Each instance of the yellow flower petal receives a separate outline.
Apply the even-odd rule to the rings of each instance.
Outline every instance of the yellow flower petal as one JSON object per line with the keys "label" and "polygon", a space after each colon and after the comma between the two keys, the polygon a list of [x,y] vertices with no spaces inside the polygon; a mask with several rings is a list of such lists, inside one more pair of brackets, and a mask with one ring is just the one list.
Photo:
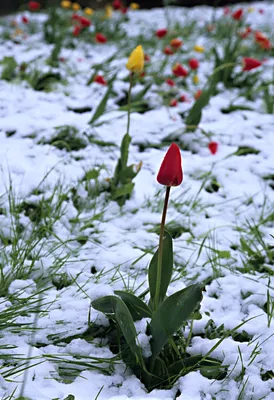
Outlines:
{"label": "yellow flower petal", "polygon": [[67,0],[63,0],[65,1],[61,1],[61,3],[60,3],[62,8],[70,8],[72,4],[71,1]]}
{"label": "yellow flower petal", "polygon": [[126,68],[130,71],[134,73],[139,73],[143,71],[144,67],[144,53],[143,49],[141,45],[138,45],[132,52],[129,57],[128,61],[126,65]]}
{"label": "yellow flower petal", "polygon": [[72,2],[72,9],[75,11],[77,11],[81,9],[81,7],[79,3],[74,2],[73,4]]}
{"label": "yellow flower petal", "polygon": [[195,85],[199,83],[199,76],[198,75],[194,75],[193,78],[193,82]]}
{"label": "yellow flower petal", "polygon": [[194,50],[197,52],[201,52],[200,53],[204,52],[204,50],[205,50],[203,46],[197,44],[197,45],[194,46]]}
{"label": "yellow flower petal", "polygon": [[84,13],[89,16],[93,15],[94,11],[92,8],[88,7],[87,6],[84,10]]}
{"label": "yellow flower petal", "polygon": [[111,5],[106,5],[105,10],[105,18],[111,18],[112,16],[113,9]]}
{"label": "yellow flower petal", "polygon": [[140,8],[140,5],[137,3],[134,2],[130,4],[130,8],[134,10],[136,10]]}

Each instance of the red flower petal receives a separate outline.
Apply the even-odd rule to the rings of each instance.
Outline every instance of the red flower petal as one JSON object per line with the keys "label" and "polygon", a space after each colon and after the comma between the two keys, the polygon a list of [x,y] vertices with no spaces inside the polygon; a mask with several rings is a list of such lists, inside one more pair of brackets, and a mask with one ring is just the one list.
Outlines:
{"label": "red flower petal", "polygon": [[181,184],[183,179],[183,174],[181,160],[181,155],[180,150],[177,144],[172,143],[169,148],[160,167],[157,177],[157,181],[161,184],[167,186],[177,186]]}
{"label": "red flower petal", "polygon": [[213,155],[216,154],[216,153],[218,149],[218,143],[214,141],[213,141],[208,144],[208,148]]}

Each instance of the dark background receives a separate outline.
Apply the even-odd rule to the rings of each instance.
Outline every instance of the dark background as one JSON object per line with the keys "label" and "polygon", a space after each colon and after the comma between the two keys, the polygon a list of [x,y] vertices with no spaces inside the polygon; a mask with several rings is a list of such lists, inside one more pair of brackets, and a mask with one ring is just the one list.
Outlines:
{"label": "dark background", "polygon": [[[178,0],[176,1],[174,0],[174,4],[183,6],[192,7],[197,5],[201,5],[222,6],[231,4],[235,4],[239,2],[238,0]],[[0,0],[0,13],[5,13],[15,11],[24,5],[27,5],[28,1],[26,0]],[[80,0],[79,3],[83,6],[90,6],[93,8],[98,8],[103,6],[107,3],[111,3],[111,1],[99,0]],[[160,7],[164,4],[162,0],[137,0],[141,7],[144,8]],[[41,5],[43,6],[54,3],[59,5],[60,1],[58,0],[40,0]],[[129,5],[131,1],[124,0],[124,5]],[[253,0],[246,0],[245,3],[249,3]]]}

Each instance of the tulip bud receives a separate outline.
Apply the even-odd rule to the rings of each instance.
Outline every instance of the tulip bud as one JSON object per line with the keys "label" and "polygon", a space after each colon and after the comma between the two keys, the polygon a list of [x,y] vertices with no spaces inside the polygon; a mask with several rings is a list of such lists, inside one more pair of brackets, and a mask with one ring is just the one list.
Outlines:
{"label": "tulip bud", "polygon": [[143,49],[141,45],[138,45],[132,52],[129,57],[126,66],[126,68],[130,71],[134,73],[140,73],[143,71],[144,67],[144,53]]}
{"label": "tulip bud", "polygon": [[179,186],[182,182],[183,178],[182,163],[180,150],[177,144],[172,143],[169,148],[160,167],[157,177],[157,181],[161,184],[167,186]]}

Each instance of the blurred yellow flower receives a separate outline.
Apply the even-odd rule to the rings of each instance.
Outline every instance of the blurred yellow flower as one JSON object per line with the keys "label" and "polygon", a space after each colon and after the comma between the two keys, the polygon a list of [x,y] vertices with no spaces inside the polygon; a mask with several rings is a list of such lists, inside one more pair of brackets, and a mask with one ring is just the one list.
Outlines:
{"label": "blurred yellow flower", "polygon": [[73,4],[72,2],[72,9],[75,11],[77,11],[81,9],[81,7],[79,3],[74,2]]}
{"label": "blurred yellow flower", "polygon": [[140,8],[140,5],[138,3],[134,2],[130,4],[130,8],[134,10],[136,10]]}
{"label": "blurred yellow flower", "polygon": [[141,45],[138,45],[132,52],[129,57],[128,61],[126,65],[126,68],[130,71],[134,73],[140,73],[143,71],[144,67],[144,53],[143,49]]}
{"label": "blurred yellow flower", "polygon": [[194,49],[196,52],[203,53],[205,49],[204,48],[204,47],[200,45],[196,45],[195,44]]}
{"label": "blurred yellow flower", "polygon": [[253,7],[249,7],[248,10],[249,13],[251,13],[255,11],[255,8]]}
{"label": "blurred yellow flower", "polygon": [[112,16],[113,9],[111,5],[106,5],[105,10],[105,18],[111,18]]}
{"label": "blurred yellow flower", "polygon": [[84,10],[84,12],[85,14],[90,16],[93,15],[94,11],[92,8],[88,7],[87,6]]}
{"label": "blurred yellow flower", "polygon": [[194,84],[197,85],[198,84],[200,80],[199,81],[199,76],[198,75],[194,75],[192,79]]}
{"label": "blurred yellow flower", "polygon": [[62,8],[70,8],[72,4],[71,1],[67,0],[63,0],[62,2],[61,0],[61,4],[60,2]]}

